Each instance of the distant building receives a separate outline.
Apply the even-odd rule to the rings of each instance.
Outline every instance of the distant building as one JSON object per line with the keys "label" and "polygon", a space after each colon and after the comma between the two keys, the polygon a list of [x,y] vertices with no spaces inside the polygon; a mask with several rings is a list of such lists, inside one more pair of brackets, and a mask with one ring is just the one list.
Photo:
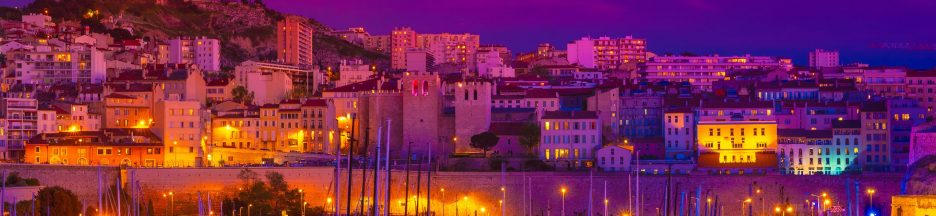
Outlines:
{"label": "distant building", "polygon": [[575,169],[583,167],[592,162],[594,151],[601,146],[602,131],[597,113],[590,111],[552,111],[544,113],[540,120],[541,130],[541,144],[539,145],[540,159],[557,167],[564,167],[567,169]]}
{"label": "distant building", "polygon": [[697,126],[699,147],[699,167],[709,171],[725,174],[764,173],[775,170],[777,166],[776,152],[777,148],[777,129],[775,121],[750,120],[732,120],[730,121],[699,121]]}
{"label": "distant building", "polygon": [[205,128],[202,121],[202,115],[201,102],[197,101],[173,101],[166,100],[157,102],[153,108],[153,112],[154,120],[151,128],[154,134],[164,141],[165,157],[166,166],[183,167],[192,167],[203,166],[205,151],[204,147],[207,140],[202,135]]}
{"label": "distant building", "polygon": [[631,171],[631,162],[633,155],[633,151],[632,147],[628,146],[609,145],[601,148],[596,151],[595,156],[595,162],[597,166],[602,170],[607,172],[620,171]]}
{"label": "distant building", "polygon": [[196,37],[192,38],[184,37],[180,37],[169,40],[168,53],[168,63],[179,64],[179,63],[194,64],[198,65],[202,70],[215,72],[220,71],[220,41],[217,39],[212,39],[205,37]]}
{"label": "distant building", "polygon": [[38,120],[38,115],[39,109],[37,100],[29,98],[17,98],[9,97],[0,99],[0,119],[6,119],[6,124],[4,133],[6,140],[5,152],[2,153],[3,158],[11,159],[16,161],[23,160],[25,151],[24,144],[33,137],[38,134],[39,125]]}
{"label": "distant building", "polygon": [[686,160],[695,157],[694,153],[697,148],[695,141],[696,120],[693,111],[688,108],[684,108],[680,109],[674,109],[665,112],[664,132],[666,155],[666,159]]}
{"label": "distant building", "polygon": [[830,50],[816,49],[816,50],[809,52],[809,66],[812,68],[835,67],[840,66],[839,53],[837,50]]}
{"label": "distant building", "polygon": [[146,167],[162,167],[164,156],[163,145],[162,141],[147,129],[106,129],[99,131],[65,132],[38,135],[29,140],[25,145],[31,150],[26,153],[26,163],[89,166],[115,166]]}
{"label": "distant building", "polygon": [[21,20],[25,23],[41,28],[55,27],[55,23],[52,20],[51,16],[50,16],[43,14],[29,13],[31,14],[22,15]]}
{"label": "distant building", "polygon": [[[475,68],[476,59],[476,53],[480,45],[480,40],[478,35],[470,34],[453,34],[449,33],[427,34],[417,34],[413,29],[406,27],[393,29],[390,36],[391,58],[391,68],[396,69],[405,69],[407,64],[407,53],[414,48],[424,50],[436,60],[427,66],[433,66],[437,64],[450,63],[466,70]],[[372,46],[378,46],[379,41],[373,41]]]}
{"label": "distant building", "polygon": [[309,66],[314,64],[313,59],[313,42],[314,30],[307,22],[306,18],[295,16],[288,16],[284,20],[277,21],[276,32],[277,42],[276,51],[278,61],[287,64]]}
{"label": "distant building", "polygon": [[245,87],[248,91],[254,93],[254,104],[260,104],[277,103],[286,98],[293,89],[300,86],[307,91],[313,91],[318,88],[318,84],[315,80],[313,71],[306,67],[300,66],[264,62],[246,61],[235,67],[234,73],[237,83]]}
{"label": "distant building", "polygon": [[515,77],[516,75],[515,70],[506,64],[505,60],[500,52],[494,51],[486,51],[482,52],[478,52],[477,61],[477,70],[478,76],[483,77],[488,77],[492,78],[499,77]]}
{"label": "distant building", "polygon": [[8,70],[7,74],[11,76],[17,83],[26,84],[34,84],[47,87],[56,84],[70,83],[87,84],[98,84],[105,81],[106,71],[106,67],[104,57],[104,52],[96,48],[83,45],[77,45],[65,47],[61,47],[53,45],[41,45],[32,50],[15,50],[4,53],[7,57]]}
{"label": "distant building", "polygon": [[[567,44],[567,59],[570,64],[577,64],[586,68],[593,68],[602,70],[623,68],[627,64],[635,65],[638,63],[643,63],[647,61],[647,57],[646,40],[632,37],[633,36],[628,36],[621,38],[600,37],[596,38],[584,37]],[[539,53],[547,50],[538,49]]]}
{"label": "distant building", "polygon": [[347,85],[353,83],[360,82],[370,78],[377,74],[374,70],[371,65],[363,64],[361,60],[354,61],[342,60],[339,69],[339,80],[335,82],[335,86],[342,86]]}
{"label": "distant building", "polygon": [[788,70],[792,69],[792,61],[789,59],[764,56],[721,56],[715,55],[713,56],[657,56],[649,59],[646,64],[645,74],[645,78],[652,82],[665,81],[672,83],[678,83],[687,82],[691,85],[703,91],[712,91],[712,83],[719,80],[731,79],[728,73],[734,70],[757,69],[781,69]]}
{"label": "distant building", "polygon": [[859,157],[860,163],[863,167],[862,170],[867,171],[885,171],[890,170],[891,152],[890,145],[891,131],[888,126],[889,122],[887,104],[883,102],[866,102],[860,106],[862,126],[861,133],[866,138],[863,144],[863,151],[859,151]]}

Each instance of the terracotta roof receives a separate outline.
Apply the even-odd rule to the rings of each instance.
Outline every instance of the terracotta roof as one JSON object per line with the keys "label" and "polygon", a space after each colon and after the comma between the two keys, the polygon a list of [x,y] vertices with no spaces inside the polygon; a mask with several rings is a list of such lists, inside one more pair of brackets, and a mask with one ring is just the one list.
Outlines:
{"label": "terracotta roof", "polygon": [[104,97],[109,98],[113,98],[130,99],[135,99],[136,97],[120,94],[116,93],[113,93],[106,96]]}
{"label": "terracotta roof", "polygon": [[542,119],[597,119],[598,117],[596,112],[592,111],[547,111],[543,113]]}
{"label": "terracotta roof", "polygon": [[310,99],[305,101],[302,106],[309,107],[327,107],[327,100],[325,99]]}
{"label": "terracotta roof", "polygon": [[840,121],[833,121],[832,123],[832,127],[835,128],[861,128],[861,124],[860,120],[844,120]]}

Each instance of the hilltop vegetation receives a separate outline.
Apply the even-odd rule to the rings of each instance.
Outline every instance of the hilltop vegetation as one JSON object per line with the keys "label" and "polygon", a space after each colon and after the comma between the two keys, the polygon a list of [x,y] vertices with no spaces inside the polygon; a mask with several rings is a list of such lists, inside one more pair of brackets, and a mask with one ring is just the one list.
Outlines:
{"label": "hilltop vegetation", "polygon": [[[267,8],[259,0],[247,1],[225,1],[192,3],[181,0],[171,0],[165,5],[156,4],[154,0],[123,0],[119,1],[99,0],[37,0],[25,8],[21,13],[48,13],[55,22],[70,21],[78,21],[84,26],[90,26],[92,31],[100,33],[110,33],[113,28],[130,27],[133,33],[131,38],[141,38],[146,41],[163,40],[179,36],[208,36],[222,40],[222,67],[228,69],[245,60],[275,60],[275,24],[285,15]],[[357,58],[380,64],[388,60],[386,55],[374,52],[327,34],[331,29],[309,18],[308,22],[317,30],[314,43],[316,62],[319,66],[336,66],[340,59]],[[0,11],[0,15],[14,17],[20,15],[8,8]]]}

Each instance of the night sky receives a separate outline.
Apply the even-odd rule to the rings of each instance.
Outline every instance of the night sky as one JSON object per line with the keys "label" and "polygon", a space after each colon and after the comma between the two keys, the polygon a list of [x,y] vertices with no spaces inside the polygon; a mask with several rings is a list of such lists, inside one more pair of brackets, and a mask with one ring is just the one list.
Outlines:
{"label": "night sky", "polygon": [[[396,26],[408,26],[425,33],[446,32],[480,34],[482,44],[502,44],[517,52],[533,50],[538,43],[547,42],[564,49],[567,42],[583,36],[623,36],[630,35],[648,39],[648,49],[659,54],[689,52],[700,54],[741,55],[746,54],[792,57],[797,65],[806,65],[807,52],[816,48],[841,50],[842,63],[861,62],[876,65],[901,65],[923,69],[934,68],[936,62],[936,0],[894,0],[890,1],[868,0],[795,0],[773,1],[729,0],[710,1],[700,0],[480,0],[447,1],[443,0],[264,0],[268,6],[282,12],[303,15],[317,20],[336,29],[363,26],[372,34],[386,34]],[[894,48],[880,48],[881,43],[914,46],[918,49]],[[4,0],[3,5],[24,0]]]}

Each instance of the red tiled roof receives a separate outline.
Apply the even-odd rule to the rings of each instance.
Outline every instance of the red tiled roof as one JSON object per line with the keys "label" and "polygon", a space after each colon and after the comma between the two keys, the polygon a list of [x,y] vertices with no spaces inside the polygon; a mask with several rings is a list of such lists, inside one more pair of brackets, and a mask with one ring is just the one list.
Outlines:
{"label": "red tiled roof", "polygon": [[598,117],[596,112],[592,111],[547,111],[543,113],[542,119],[597,119]]}
{"label": "red tiled roof", "polygon": [[327,105],[327,100],[325,99],[308,99],[310,100],[306,100],[306,102],[301,106],[310,107],[326,107]]}

